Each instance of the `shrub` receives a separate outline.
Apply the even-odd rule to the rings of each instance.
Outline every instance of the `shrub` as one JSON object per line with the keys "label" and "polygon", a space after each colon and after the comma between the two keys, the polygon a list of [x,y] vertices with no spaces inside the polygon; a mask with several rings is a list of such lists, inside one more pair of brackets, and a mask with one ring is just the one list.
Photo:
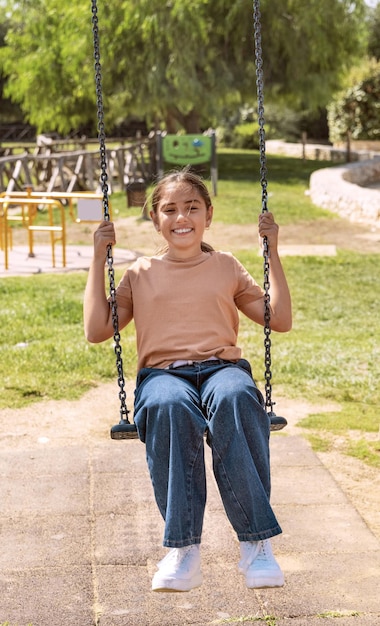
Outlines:
{"label": "shrub", "polygon": [[348,132],[350,132],[353,139],[370,140],[380,140],[380,67],[378,66],[377,71],[356,85],[351,87],[330,104],[328,108],[328,117],[330,133],[330,141],[336,142],[346,138]]}

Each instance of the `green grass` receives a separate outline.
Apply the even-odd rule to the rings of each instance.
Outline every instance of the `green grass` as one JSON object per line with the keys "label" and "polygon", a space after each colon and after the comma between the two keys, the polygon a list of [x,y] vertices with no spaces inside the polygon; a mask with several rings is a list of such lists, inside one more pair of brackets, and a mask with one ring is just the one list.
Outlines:
{"label": "green grass", "polygon": [[[50,275],[39,275],[26,278],[9,278],[3,281],[0,288],[2,307],[0,315],[0,377],[0,408],[11,407],[17,408],[45,398],[64,398],[77,399],[88,389],[102,379],[112,379],[115,374],[115,362],[111,341],[97,346],[91,345],[85,340],[82,323],[82,302],[86,279],[86,273],[56,276]],[[124,334],[123,341],[125,346],[124,361],[126,371],[134,368],[135,362],[133,330],[131,326]],[[128,337],[133,348],[128,350]]]}
{"label": "green grass", "polygon": [[[283,262],[292,294],[294,317],[292,333],[272,335],[272,359],[274,400],[277,393],[293,399],[305,399],[318,406],[332,401],[341,407],[339,411],[315,414],[300,423],[310,431],[316,449],[328,449],[333,436],[345,439],[344,450],[373,465],[378,465],[380,456],[373,434],[379,432],[380,380],[380,319],[378,315],[378,295],[380,291],[380,255],[339,251],[336,257],[284,257]],[[82,303],[87,274],[39,275],[26,278],[6,278],[0,283],[0,408],[26,406],[42,399],[79,398],[83,392],[102,381],[116,379],[115,360],[112,341],[99,345],[88,344],[82,333]],[[218,196],[214,199],[216,220],[228,224],[235,223],[246,224],[256,233],[257,215],[260,211],[260,186],[252,173],[257,172],[259,165],[257,152],[227,151],[219,154],[219,175]],[[311,171],[329,164],[282,157],[269,157],[268,163],[273,210],[280,224],[305,222],[329,218],[333,221],[339,218],[312,205],[305,193]],[[240,340],[244,355],[251,361],[256,381],[262,388],[264,364],[263,330],[241,317]],[[132,325],[122,333],[124,371],[127,378],[135,378],[136,360],[134,330]],[[257,280],[262,281],[262,258],[257,256],[255,239],[252,250],[232,250]],[[113,196],[114,218],[140,214],[140,209],[126,209],[125,193]]]}
{"label": "green grass", "polygon": [[276,626],[277,622],[276,617],[269,615],[263,616],[248,616],[234,617],[216,620],[211,623],[216,625],[216,624],[220,625],[225,624],[242,624],[240,623],[249,624],[261,624],[264,626]]}
{"label": "green grass", "polygon": [[[229,224],[256,224],[258,215],[261,211],[261,189],[259,172],[260,168],[259,157],[256,151],[226,150],[219,156],[218,165],[218,174],[220,179],[218,185],[218,194],[213,202],[215,209],[214,220]],[[322,217],[334,220],[336,215],[312,205],[309,198],[305,193],[308,188],[310,175],[314,170],[332,165],[330,163],[315,161],[304,161],[280,156],[268,155],[268,208],[274,212],[280,225],[317,219]]]}
{"label": "green grass", "polygon": [[343,618],[352,617],[356,617],[360,615],[360,613],[355,611],[327,611],[325,612],[317,615],[318,618],[324,619]]}

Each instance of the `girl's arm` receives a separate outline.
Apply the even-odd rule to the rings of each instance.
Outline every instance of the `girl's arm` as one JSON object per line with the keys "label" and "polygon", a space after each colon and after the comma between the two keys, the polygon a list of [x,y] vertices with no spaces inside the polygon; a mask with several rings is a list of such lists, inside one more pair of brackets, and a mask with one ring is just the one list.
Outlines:
{"label": "girl's arm", "polygon": [[[114,333],[112,318],[111,306],[107,299],[105,284],[105,264],[108,245],[114,245],[116,241],[113,222],[103,221],[94,233],[94,256],[89,271],[84,297],[84,330],[87,340],[92,343],[98,343],[106,340],[112,337]],[[118,323],[120,331],[128,322],[125,309],[118,308]]]}
{"label": "girl's arm", "polygon": [[[271,314],[270,325],[272,330],[280,332],[286,332],[290,330],[292,326],[292,310],[290,293],[278,252],[278,226],[275,222],[272,213],[268,212],[259,215],[259,234],[262,239],[265,235],[268,241],[269,255],[269,279],[270,285],[269,289]],[[264,325],[264,319],[263,300],[252,303],[248,316],[255,321]]]}

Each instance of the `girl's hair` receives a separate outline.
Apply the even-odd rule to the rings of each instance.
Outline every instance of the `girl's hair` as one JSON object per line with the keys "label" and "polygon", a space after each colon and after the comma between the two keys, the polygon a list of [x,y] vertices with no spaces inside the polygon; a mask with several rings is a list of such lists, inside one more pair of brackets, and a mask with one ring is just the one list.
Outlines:
{"label": "girl's hair", "polygon": [[[174,183],[185,183],[190,185],[196,189],[204,201],[207,209],[212,206],[212,204],[209,192],[201,177],[195,173],[194,173],[188,166],[180,170],[171,172],[165,175],[156,185],[152,195],[152,210],[154,214],[157,214],[160,201],[167,186]],[[201,244],[201,250],[204,252],[210,252],[214,250],[212,246],[202,241]]]}

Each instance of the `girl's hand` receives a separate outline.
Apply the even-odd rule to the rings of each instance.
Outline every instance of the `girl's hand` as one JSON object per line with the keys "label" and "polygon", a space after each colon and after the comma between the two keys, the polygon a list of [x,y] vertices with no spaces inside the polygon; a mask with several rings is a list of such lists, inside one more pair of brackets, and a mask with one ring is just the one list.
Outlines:
{"label": "girl's hand", "polygon": [[261,247],[262,247],[262,239],[267,236],[268,245],[269,249],[277,250],[278,242],[278,234],[279,228],[277,224],[275,223],[273,215],[271,212],[265,212],[259,215],[259,223],[258,227]]}
{"label": "girl's hand", "polygon": [[116,241],[115,231],[113,222],[108,221],[102,221],[94,233],[94,257],[99,258],[105,259],[107,251],[108,245],[115,245]]}

